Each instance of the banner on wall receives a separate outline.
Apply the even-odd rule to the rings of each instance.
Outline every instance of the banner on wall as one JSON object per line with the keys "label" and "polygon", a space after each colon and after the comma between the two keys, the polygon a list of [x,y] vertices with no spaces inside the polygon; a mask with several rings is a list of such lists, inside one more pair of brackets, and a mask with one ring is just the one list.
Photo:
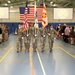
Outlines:
{"label": "banner on wall", "polygon": [[73,8],[54,8],[54,19],[72,19],[73,17]]}

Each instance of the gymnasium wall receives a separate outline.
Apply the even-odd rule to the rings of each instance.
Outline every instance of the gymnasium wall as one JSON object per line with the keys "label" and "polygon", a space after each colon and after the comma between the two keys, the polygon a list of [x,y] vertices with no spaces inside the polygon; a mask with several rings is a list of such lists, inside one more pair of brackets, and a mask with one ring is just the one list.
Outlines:
{"label": "gymnasium wall", "polygon": [[[22,23],[24,22],[20,20],[20,15],[19,17],[20,13],[19,15],[19,9],[17,8],[14,8],[10,9],[9,17],[10,15],[9,19],[0,19],[0,23],[3,23],[10,27],[10,33],[14,33],[16,28],[18,27],[18,23]],[[67,25],[75,25],[75,9],[74,7],[73,15],[73,19],[69,20],[61,20],[63,19],[59,20],[54,20],[53,17],[54,12],[53,14],[53,8],[47,8],[48,20],[49,23],[47,27],[48,28],[51,23],[55,29],[57,24],[58,26],[59,22],[62,26],[65,22]],[[40,21],[39,23],[39,27],[41,27],[42,26]]]}
{"label": "gymnasium wall", "polygon": [[[5,20],[7,19],[3,20],[5,19],[0,19],[0,22],[22,22],[20,19],[19,8],[14,8],[10,9],[9,17],[10,15],[9,19]],[[64,19],[58,20],[59,19],[55,20],[53,18],[53,13],[54,15],[53,8],[47,8],[48,21],[49,23],[52,22],[75,22],[75,9],[74,7],[73,14],[73,19],[69,20],[62,20]]]}

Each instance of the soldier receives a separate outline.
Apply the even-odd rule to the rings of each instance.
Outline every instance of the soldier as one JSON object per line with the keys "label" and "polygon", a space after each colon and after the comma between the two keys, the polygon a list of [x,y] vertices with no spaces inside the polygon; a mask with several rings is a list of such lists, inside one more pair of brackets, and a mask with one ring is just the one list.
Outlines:
{"label": "soldier", "polygon": [[2,40],[4,43],[5,39],[5,33],[6,29],[5,31],[5,26],[6,25],[2,24]]}
{"label": "soldier", "polygon": [[49,39],[48,43],[49,41],[49,47],[51,53],[52,51],[54,40],[54,36],[55,38],[56,31],[54,30],[52,25],[50,25],[50,29],[48,31],[48,41]]}
{"label": "soldier", "polygon": [[29,53],[30,43],[30,34],[29,27],[28,29],[24,31],[24,39],[25,51],[28,51]]}
{"label": "soldier", "polygon": [[42,51],[41,49],[42,53],[44,50],[46,39],[46,28],[40,28],[40,39],[41,47]]}
{"label": "soldier", "polygon": [[22,25],[20,24],[19,23],[18,28],[17,32],[18,30],[17,39],[17,52],[21,51],[20,52],[23,50],[22,49],[22,35],[23,37],[22,32]]}
{"label": "soldier", "polygon": [[33,52],[36,52],[37,45],[38,37],[38,28],[34,27],[32,27],[31,31],[32,29],[32,35],[31,33],[32,37],[32,42]]}
{"label": "soldier", "polygon": [[5,26],[5,41],[9,40],[8,39],[8,28],[9,27]]}

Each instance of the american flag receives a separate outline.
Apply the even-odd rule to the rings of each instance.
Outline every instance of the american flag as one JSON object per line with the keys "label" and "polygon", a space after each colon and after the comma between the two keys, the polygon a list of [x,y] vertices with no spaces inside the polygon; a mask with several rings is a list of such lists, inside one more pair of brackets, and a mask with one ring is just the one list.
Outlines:
{"label": "american flag", "polygon": [[26,0],[26,6],[24,10],[24,18],[23,27],[23,31],[27,29],[29,27],[28,22],[28,12],[29,14],[28,2]]}
{"label": "american flag", "polygon": [[[31,6],[29,8],[28,20],[31,21],[35,21],[34,12],[34,8],[35,7]],[[38,20],[41,21],[42,19],[42,15],[43,7],[38,7],[36,8],[37,12]],[[24,7],[20,7],[20,20],[24,20],[24,10],[25,8]]]}

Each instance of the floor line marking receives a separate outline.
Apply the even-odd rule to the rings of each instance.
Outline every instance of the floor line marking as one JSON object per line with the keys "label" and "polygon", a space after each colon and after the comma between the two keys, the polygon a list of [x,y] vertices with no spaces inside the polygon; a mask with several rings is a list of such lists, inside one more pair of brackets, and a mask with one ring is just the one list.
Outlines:
{"label": "floor line marking", "polygon": [[70,53],[61,47],[60,46],[56,46],[63,51],[70,56],[74,58],[75,58],[75,56]]}
{"label": "floor line marking", "polygon": [[42,61],[39,54],[38,50],[36,49],[38,57],[42,70],[44,75],[46,75],[46,74]]}
{"label": "floor line marking", "polygon": [[33,61],[32,56],[32,49],[30,49],[30,64],[31,68],[32,72],[31,70],[32,74],[33,75],[35,74],[34,71]]}
{"label": "floor line marking", "polygon": [[1,63],[4,59],[9,53],[13,48],[12,46],[5,54],[1,59],[0,61]]}

